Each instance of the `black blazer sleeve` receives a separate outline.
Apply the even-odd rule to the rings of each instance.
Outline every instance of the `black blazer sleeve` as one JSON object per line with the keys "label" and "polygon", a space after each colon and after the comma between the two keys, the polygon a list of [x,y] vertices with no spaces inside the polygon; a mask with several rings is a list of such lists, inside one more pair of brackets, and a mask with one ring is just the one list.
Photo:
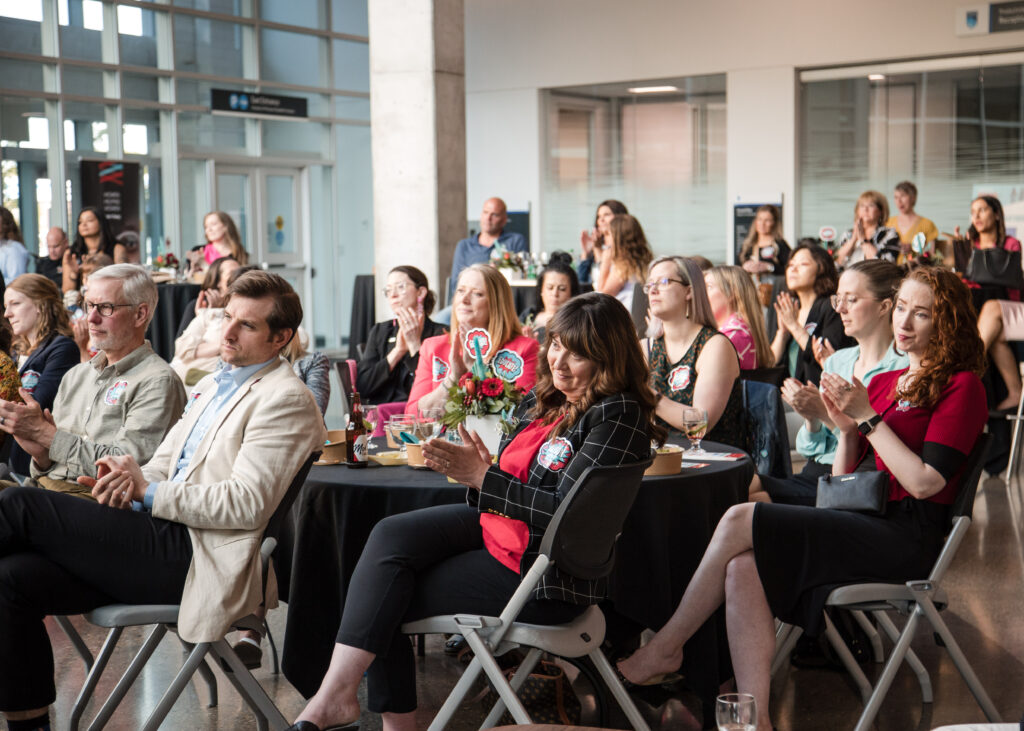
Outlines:
{"label": "black blazer sleeve", "polygon": [[800,353],[794,377],[802,382],[811,381],[815,386],[819,383],[822,371],[814,356],[813,345],[813,339],[825,337],[836,351],[857,344],[853,339],[845,335],[844,329],[840,316],[832,307],[827,296],[821,296],[816,299],[807,317],[807,324],[816,323],[806,346]]}
{"label": "black blazer sleeve", "polygon": [[785,240],[780,238],[775,243],[778,250],[777,259],[773,274],[777,276],[784,276],[791,252],[791,248]]}
{"label": "black blazer sleeve", "polygon": [[615,394],[592,406],[573,428],[561,436],[573,447],[568,462],[553,469],[544,466],[535,458],[530,469],[529,479],[525,482],[503,471],[496,465],[488,469],[480,490],[478,504],[481,512],[493,512],[526,522],[534,533],[540,533],[546,528],[558,506],[587,468],[594,465],[614,465],[639,462],[650,454],[650,437],[638,404],[630,395]]}

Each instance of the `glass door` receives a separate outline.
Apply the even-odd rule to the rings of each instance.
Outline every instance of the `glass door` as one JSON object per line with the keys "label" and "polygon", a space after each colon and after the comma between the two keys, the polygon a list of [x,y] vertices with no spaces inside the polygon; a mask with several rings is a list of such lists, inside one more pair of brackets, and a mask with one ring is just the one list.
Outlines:
{"label": "glass door", "polygon": [[216,208],[229,214],[238,226],[243,246],[249,254],[249,263],[279,274],[291,283],[302,300],[306,315],[304,327],[307,332],[313,332],[311,308],[307,304],[310,271],[308,251],[309,247],[302,222],[303,202],[303,170],[296,168],[243,168],[216,164]]}

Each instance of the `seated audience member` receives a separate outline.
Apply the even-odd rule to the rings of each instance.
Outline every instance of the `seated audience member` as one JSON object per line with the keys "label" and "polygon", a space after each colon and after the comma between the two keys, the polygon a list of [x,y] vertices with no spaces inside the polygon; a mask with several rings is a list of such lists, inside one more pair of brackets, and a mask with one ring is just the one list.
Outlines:
{"label": "seated audience member", "polygon": [[222,257],[231,257],[242,266],[248,265],[248,255],[242,245],[238,230],[231,216],[222,211],[214,211],[206,214],[203,220],[204,234],[206,238],[206,243],[192,248],[187,255],[190,276],[195,278],[204,275],[209,266]]}
{"label": "seated audience member", "polygon": [[[9,322],[4,318],[0,318],[0,400],[9,401],[21,401],[19,391],[21,384],[17,366],[9,355],[13,337]],[[6,440],[6,434],[0,431],[0,445]],[[0,467],[1,474],[5,467]]]}
{"label": "seated audience member", "polygon": [[600,268],[594,277],[594,290],[614,296],[634,315],[634,299],[636,290],[642,288],[645,273],[654,257],[638,219],[628,214],[614,216],[609,225],[610,234],[606,239],[606,245],[602,253]]}
{"label": "seated audience member", "polygon": [[296,376],[309,388],[322,415],[326,413],[331,391],[330,380],[330,363],[328,358],[323,352],[317,351],[311,352],[307,350],[309,341],[309,335],[300,327],[296,335],[284,349],[281,354],[291,366]]}
{"label": "seated audience member", "polygon": [[436,302],[434,293],[430,290],[426,275],[414,266],[397,266],[388,273],[383,293],[391,308],[395,318],[375,324],[369,333],[363,355],[357,366],[356,387],[364,403],[375,404],[403,402],[408,399],[420,359],[420,350],[425,339],[444,334],[445,327],[429,319]]}
{"label": "seated audience member", "polygon": [[900,237],[897,231],[885,225],[889,217],[887,199],[879,192],[870,190],[861,194],[855,206],[855,220],[853,228],[845,232],[840,239],[836,255],[836,265],[842,267],[866,259],[879,258],[896,263],[900,255]]}
{"label": "seated audience member", "polygon": [[771,346],[776,364],[786,366],[790,376],[801,382],[818,383],[822,371],[814,350],[827,341],[833,350],[853,346],[853,341],[844,335],[842,321],[831,305],[830,297],[835,293],[838,279],[834,262],[827,252],[818,245],[799,245],[791,255],[786,274],[787,291],[777,296],[774,308],[779,325]]}
{"label": "seated audience member", "polygon": [[[897,350],[893,339],[892,320],[893,298],[903,277],[903,270],[893,263],[879,260],[857,262],[847,268],[839,279],[837,294],[831,296],[831,303],[843,323],[845,335],[855,340],[857,345],[834,352],[826,346],[823,372],[835,374],[851,382],[868,385],[875,376],[908,367],[907,356]],[[814,506],[818,477],[831,473],[839,438],[838,430],[828,417],[817,386],[790,378],[783,384],[782,397],[805,420],[796,437],[795,447],[807,460],[802,472],[785,479],[762,475],[755,476],[750,489],[750,499]]]}
{"label": "seated audience member", "polygon": [[740,368],[735,349],[726,337],[718,333],[701,272],[693,261],[684,257],[662,257],[652,262],[644,289],[650,302],[651,325],[643,347],[650,369],[651,386],[658,396],[656,414],[658,423],[682,432],[682,405],[706,409],[708,418],[707,439],[743,448],[745,444]]}
{"label": "seated audience member", "polygon": [[63,228],[55,226],[49,229],[46,238],[47,256],[37,256],[35,272],[52,280],[61,289],[63,282],[63,256],[68,247],[68,240]]}
{"label": "seated audience member", "polygon": [[157,302],[157,289],[146,271],[138,265],[121,264],[106,267],[92,274],[85,304],[90,333],[99,352],[90,362],[78,364],[66,373],[54,400],[51,421],[31,393],[24,393],[25,404],[0,401],[0,429],[14,436],[20,448],[31,457],[31,475],[44,488],[89,497],[89,489],[75,482],[78,476],[96,477],[96,460],[107,455],[129,455],[147,462],[185,407],[185,392],[178,378],[144,338]]}
{"label": "seated audience member", "polygon": [[784,276],[791,248],[782,236],[782,224],[778,208],[772,205],[763,205],[757,208],[754,222],[742,244],[738,258],[741,267],[750,274],[756,277],[766,274],[780,276]]}
{"label": "seated audience member", "polygon": [[924,234],[926,243],[933,244],[940,234],[934,222],[917,214],[915,209],[918,193],[916,186],[911,181],[902,181],[895,186],[894,199],[899,214],[889,217],[885,225],[898,232],[904,253],[909,252],[912,241],[918,233]]}
{"label": "seated audience member", "polygon": [[1007,396],[995,406],[995,410],[1008,413],[1015,412],[1021,396],[1022,384],[1016,356],[1007,342],[1024,340],[1024,301],[1001,300],[987,300],[983,305],[978,318],[979,332],[986,350],[1007,387]]}
{"label": "seated audience member", "polygon": [[507,207],[502,199],[495,197],[485,201],[481,215],[479,233],[461,240],[457,243],[453,256],[448,294],[449,298],[449,306],[444,313],[444,317],[439,313],[439,321],[446,322],[452,305],[452,301],[461,272],[471,265],[488,262],[495,244],[499,244],[510,252],[528,252],[527,242],[521,234],[514,232],[505,233],[504,228],[508,222]]}
{"label": "seated audience member", "polygon": [[19,227],[10,210],[0,205],[0,272],[5,283],[10,283],[19,276],[27,272],[29,254],[23,243]]}
{"label": "seated audience member", "polygon": [[[990,195],[981,195],[971,203],[971,224],[966,235],[971,251],[1001,248],[1009,252],[1021,251],[1021,242],[1006,232],[1005,214],[998,198]],[[1021,301],[1019,290],[985,284],[985,299],[1007,299],[1013,301]],[[974,291],[982,286],[964,277],[965,284]],[[955,239],[961,239],[960,226],[954,228]]]}
{"label": "seated audience member", "polygon": [[127,260],[125,246],[117,243],[109,222],[100,209],[91,206],[81,209],[77,220],[76,235],[70,248],[65,252],[62,264],[63,283],[62,288],[64,292],[81,290],[83,283],[81,277],[81,265],[85,257],[91,254],[101,253],[111,257],[114,263],[123,263]]}
{"label": "seated audience member", "polygon": [[174,356],[170,364],[172,368],[186,386],[193,385],[206,374],[215,370],[219,361],[223,306],[232,276],[241,267],[233,257],[223,257],[214,261],[207,270],[195,307],[196,314],[183,333],[175,341]]}
{"label": "seated audience member", "polygon": [[983,353],[968,292],[954,273],[934,267],[914,269],[903,282],[895,299],[893,327],[898,345],[909,355],[909,368],[875,376],[868,388],[834,374],[823,375],[823,396],[829,416],[840,432],[834,474],[848,474],[867,450],[874,449],[874,468],[889,474],[889,491],[886,515],[879,517],[846,511],[752,502],[728,509],[672,617],[647,644],[618,665],[621,673],[633,683],[643,683],[680,667],[684,643],[724,602],[729,623],[729,643],[737,690],[755,696],[759,730],[772,729],[769,707],[770,666],[775,649],[775,619],[802,627],[811,637],[822,631],[824,602],[834,584],[870,581],[898,583],[927,576],[939,554],[948,525],[950,508],[961,486],[966,461],[987,419],[984,388],[978,376],[983,370]]}
{"label": "seated audience member", "polygon": [[594,228],[581,232],[580,253],[580,260],[577,265],[577,276],[580,284],[592,284],[594,268],[600,266],[601,257],[604,250],[609,244],[610,234],[609,226],[612,219],[617,215],[628,214],[628,210],[624,204],[617,200],[611,199],[600,202],[595,215]]}
{"label": "seated audience member", "polygon": [[[652,437],[659,440],[665,433],[652,423],[654,398],[645,381],[646,370],[629,313],[610,296],[588,292],[567,302],[551,320],[538,366],[538,383],[515,411],[519,421],[512,435],[503,438],[496,465],[477,435],[460,427],[465,446],[434,439],[423,448],[428,466],[467,486],[467,504],[438,506],[384,518],[374,529],[354,571],[328,674],[290,731],[304,731],[353,722],[361,715],[356,691],[365,672],[368,681],[368,710],[384,714],[384,728],[410,728],[415,725],[416,693],[413,651],[399,629],[403,622],[454,612],[497,614],[505,606],[537,555],[543,533],[560,502],[589,466],[638,463],[648,458]],[[590,581],[573,577],[563,569],[548,571],[518,620],[538,624],[564,624],[607,593],[606,580]],[[566,459],[550,463],[543,451],[555,439]]]}
{"label": "seated audience member", "polygon": [[94,356],[97,350],[91,342],[88,320],[83,306],[88,286],[88,281],[91,274],[99,269],[114,264],[113,259],[107,255],[102,253],[88,254],[82,261],[80,271],[82,286],[81,291],[64,293],[64,301],[69,311],[73,337],[80,350],[80,362],[87,362]]}
{"label": "seated audience member", "polygon": [[[166,436],[150,461],[140,468],[133,456],[104,456],[99,463],[110,470],[92,489],[99,504],[36,488],[11,488],[0,493],[0,574],[5,578],[0,604],[0,710],[27,730],[48,728],[47,706],[55,700],[52,654],[43,620],[50,613],[81,613],[109,603],[180,604],[178,632],[187,643],[220,641],[235,619],[248,615],[264,601],[260,553],[261,535],[297,470],[326,437],[323,421],[310,393],[279,355],[303,317],[298,297],[284,278],[265,272],[249,272],[232,285],[223,334],[224,369],[202,381],[191,394],[189,410]],[[276,602],[271,578],[267,602]]]}
{"label": "seated audience member", "polygon": [[510,284],[498,270],[485,264],[473,264],[460,275],[453,302],[450,333],[429,338],[422,342],[419,362],[405,411],[414,414],[419,410],[443,406],[448,396],[448,391],[472,365],[474,358],[465,339],[471,331],[486,331],[487,338],[481,344],[485,361],[492,364],[499,377],[512,382],[521,390],[529,390],[535,383],[539,345],[536,340],[523,335],[516,315]]}
{"label": "seated audience member", "polygon": [[569,299],[578,295],[580,290],[576,272],[572,267],[571,256],[564,252],[553,252],[549,261],[538,277],[535,292],[535,297],[538,304],[520,314],[520,318],[525,324],[525,333],[543,344],[545,337],[547,324],[553,317],[559,308]]}
{"label": "seated audience member", "polygon": [[750,277],[742,268],[733,266],[720,266],[708,270],[704,276],[709,303],[719,331],[731,341],[737,353],[741,370],[771,367],[775,362],[765,330],[764,318],[758,296]]}
{"label": "seated audience member", "polygon": [[[79,349],[72,337],[68,316],[57,287],[52,281],[39,274],[24,274],[8,285],[4,295],[5,308],[4,315],[9,322],[14,336],[14,352],[18,363],[22,388],[43,411],[53,409],[58,389],[65,374],[80,361]],[[30,456],[16,444],[12,446],[10,461],[11,471],[24,477],[29,474]]]}

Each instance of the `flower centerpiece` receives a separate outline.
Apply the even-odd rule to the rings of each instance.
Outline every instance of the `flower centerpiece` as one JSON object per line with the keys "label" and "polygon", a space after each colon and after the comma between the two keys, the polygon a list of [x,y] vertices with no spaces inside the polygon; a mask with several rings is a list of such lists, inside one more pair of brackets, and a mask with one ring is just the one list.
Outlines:
{"label": "flower centerpiece", "polygon": [[153,261],[153,267],[160,268],[177,269],[179,265],[179,261],[175,255],[170,252],[166,252],[157,256]]}
{"label": "flower centerpiece", "polygon": [[490,335],[481,327],[467,333],[465,347],[474,359],[472,367],[449,389],[442,422],[449,427],[455,427],[470,417],[496,417],[497,426],[502,434],[510,434],[518,421],[511,416],[515,408],[524,396],[513,381],[506,380],[496,373],[494,363],[484,363],[484,357],[490,348]]}
{"label": "flower centerpiece", "polygon": [[508,279],[519,278],[525,275],[526,266],[521,252],[510,252],[501,244],[495,241],[490,256],[490,261],[491,265],[499,269]]}

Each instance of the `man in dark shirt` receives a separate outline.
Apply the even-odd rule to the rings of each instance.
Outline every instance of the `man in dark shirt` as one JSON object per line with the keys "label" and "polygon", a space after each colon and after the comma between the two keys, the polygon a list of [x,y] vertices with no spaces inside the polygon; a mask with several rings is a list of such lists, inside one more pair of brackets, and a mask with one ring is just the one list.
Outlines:
{"label": "man in dark shirt", "polygon": [[64,253],[68,246],[68,240],[64,231],[58,227],[51,227],[46,236],[47,256],[36,256],[36,272],[54,281],[60,290],[62,287],[62,262]]}

